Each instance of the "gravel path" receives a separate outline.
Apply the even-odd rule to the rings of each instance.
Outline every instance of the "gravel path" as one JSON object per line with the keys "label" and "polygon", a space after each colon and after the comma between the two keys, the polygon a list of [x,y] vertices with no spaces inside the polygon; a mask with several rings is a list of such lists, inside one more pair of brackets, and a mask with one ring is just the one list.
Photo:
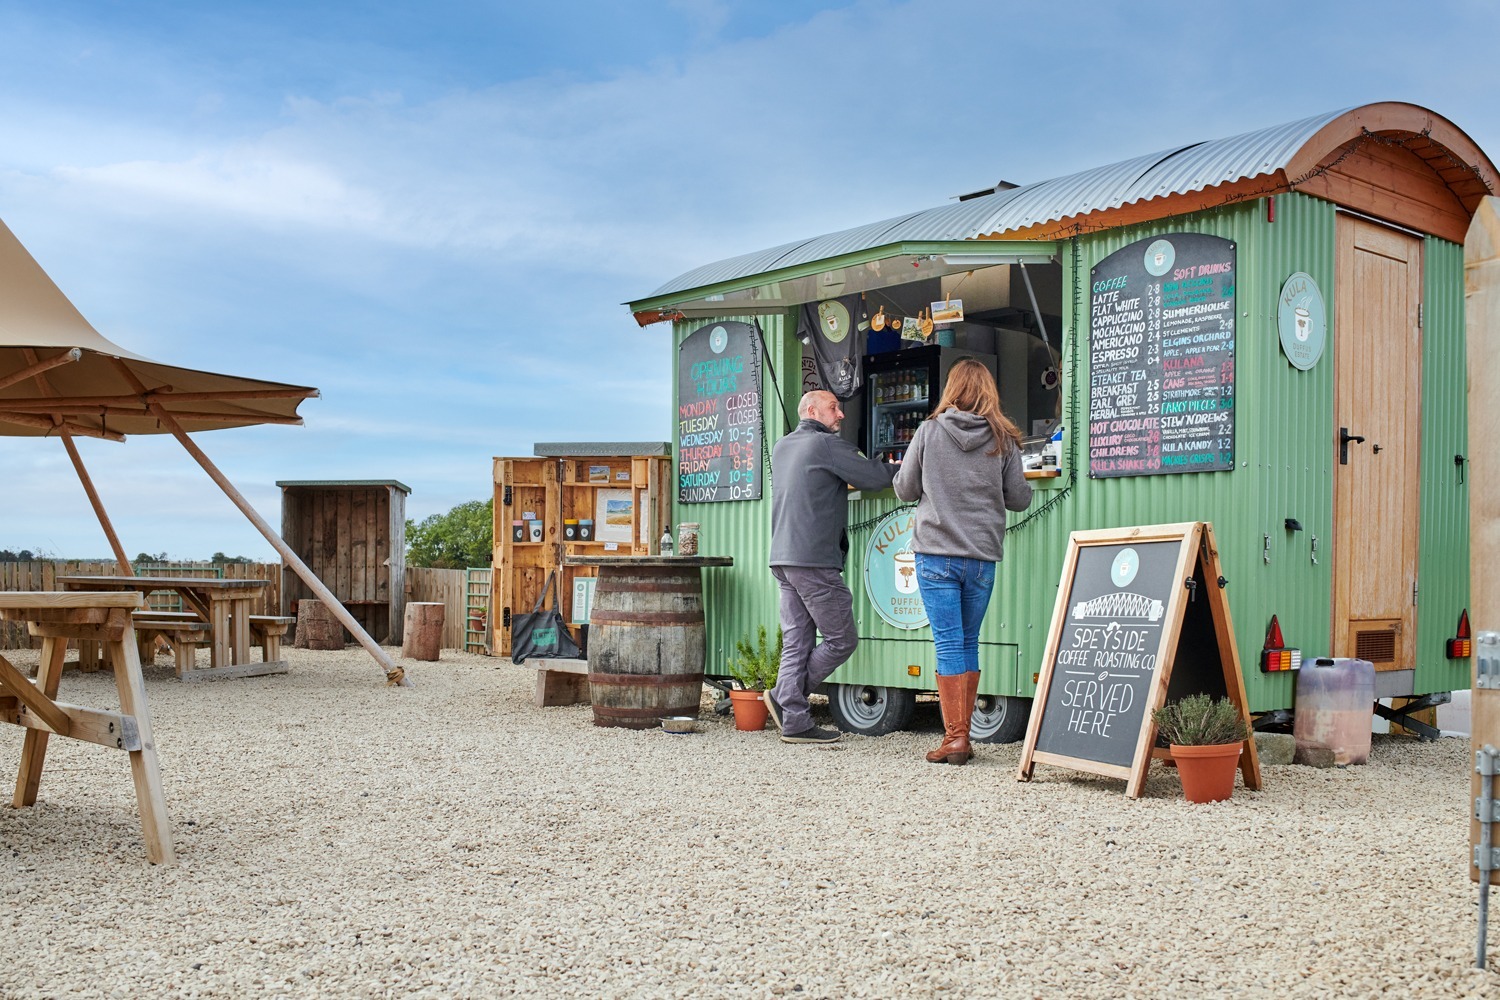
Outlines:
{"label": "gravel path", "polygon": [[[1370,764],[1345,770],[1265,767],[1265,790],[1206,807],[1184,803],[1174,773],[1156,766],[1140,801],[1126,800],[1122,783],[1038,765],[1032,784],[1013,780],[1020,744],[987,748],[966,768],[927,765],[921,758],[937,730],[793,748],[709,714],[696,735],[595,729],[587,706],[534,709],[531,670],[446,650],[440,664],[406,663],[416,688],[387,689],[370,657],[354,646],[338,654],[292,650],[289,676],[182,686],[163,662],[147,673],[177,865],[146,864],[126,759],[115,751],[54,739],[37,806],[0,812],[0,997],[488,996],[1163,997],[1500,996],[1500,932],[1491,932],[1491,970],[1473,970],[1478,894],[1466,875],[1469,742],[1377,736]],[[98,707],[117,706],[109,676],[67,673],[62,699]],[[8,796],[22,733],[0,726],[0,769]]]}

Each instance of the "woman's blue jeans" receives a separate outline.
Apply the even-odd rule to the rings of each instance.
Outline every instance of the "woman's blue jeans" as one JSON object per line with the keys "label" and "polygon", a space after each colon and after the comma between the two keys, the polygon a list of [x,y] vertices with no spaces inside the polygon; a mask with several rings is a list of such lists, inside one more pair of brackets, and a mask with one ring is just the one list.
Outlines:
{"label": "woman's blue jeans", "polygon": [[936,674],[950,676],[979,671],[978,650],[979,631],[992,594],[995,577],[995,563],[971,558],[915,553],[915,560],[920,592],[932,629],[936,656]]}

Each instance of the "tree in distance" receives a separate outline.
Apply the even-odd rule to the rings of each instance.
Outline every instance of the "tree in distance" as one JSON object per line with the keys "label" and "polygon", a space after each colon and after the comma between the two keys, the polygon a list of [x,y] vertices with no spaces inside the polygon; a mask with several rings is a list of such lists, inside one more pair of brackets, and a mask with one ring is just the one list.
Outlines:
{"label": "tree in distance", "polygon": [[418,523],[408,520],[406,526],[408,548],[407,563],[412,566],[442,568],[460,568],[489,566],[492,559],[493,537],[493,499],[483,501],[472,501],[460,504],[443,514],[431,515]]}

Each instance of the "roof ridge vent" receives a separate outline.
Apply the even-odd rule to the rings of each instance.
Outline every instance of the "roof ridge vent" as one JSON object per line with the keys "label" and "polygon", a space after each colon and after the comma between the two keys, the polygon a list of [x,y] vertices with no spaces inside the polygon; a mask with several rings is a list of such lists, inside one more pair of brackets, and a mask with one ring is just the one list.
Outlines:
{"label": "roof ridge vent", "polygon": [[1021,185],[1001,179],[991,188],[983,189],[968,193],[958,195],[955,199],[961,202],[1005,191],[1018,189]]}

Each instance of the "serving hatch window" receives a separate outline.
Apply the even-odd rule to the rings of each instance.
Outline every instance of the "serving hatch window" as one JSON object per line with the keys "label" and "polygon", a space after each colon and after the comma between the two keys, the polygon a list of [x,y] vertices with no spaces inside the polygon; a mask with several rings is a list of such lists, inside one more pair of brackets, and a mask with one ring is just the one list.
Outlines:
{"label": "serving hatch window", "polygon": [[[864,291],[864,307],[867,319],[883,312],[882,333],[865,332],[871,350],[883,347],[900,351],[938,342],[938,331],[950,330],[953,349],[978,356],[993,356],[1002,408],[1034,446],[1050,437],[1062,417],[1061,352],[1062,268],[1057,263],[1029,263],[1002,263]],[[962,302],[962,321],[938,325],[924,340],[911,324],[942,313],[933,304]],[[805,349],[804,377],[816,378],[810,347]],[[890,319],[900,317],[906,335],[891,336]],[[855,440],[860,439],[858,429],[849,428]]]}

